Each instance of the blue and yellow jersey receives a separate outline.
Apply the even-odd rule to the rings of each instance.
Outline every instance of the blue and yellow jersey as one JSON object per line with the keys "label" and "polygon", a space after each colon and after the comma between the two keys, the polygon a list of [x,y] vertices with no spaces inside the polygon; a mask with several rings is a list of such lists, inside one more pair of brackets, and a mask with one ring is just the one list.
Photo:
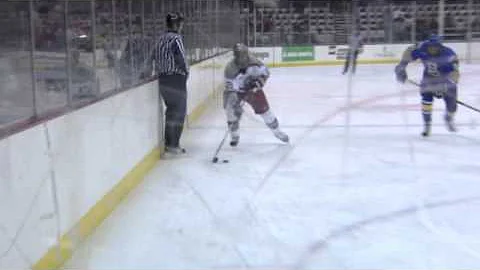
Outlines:
{"label": "blue and yellow jersey", "polygon": [[[419,44],[408,52],[408,48],[406,52],[405,60],[410,60],[409,62],[417,60],[421,61],[424,67],[423,77],[427,78],[448,77],[458,84],[459,74],[459,62],[456,53],[451,49],[439,43],[428,41]],[[437,51],[433,55],[431,52],[432,46]]]}

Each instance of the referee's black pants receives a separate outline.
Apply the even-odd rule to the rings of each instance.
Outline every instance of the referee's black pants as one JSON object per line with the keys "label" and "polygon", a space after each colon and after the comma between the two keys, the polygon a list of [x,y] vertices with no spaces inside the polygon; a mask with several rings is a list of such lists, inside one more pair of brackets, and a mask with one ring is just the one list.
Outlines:
{"label": "referee's black pants", "polygon": [[181,75],[159,75],[158,78],[160,93],[165,103],[166,108],[165,117],[165,147],[179,147],[179,142],[183,131],[185,118],[186,118],[187,102],[187,89],[186,84],[187,80],[187,76]]}

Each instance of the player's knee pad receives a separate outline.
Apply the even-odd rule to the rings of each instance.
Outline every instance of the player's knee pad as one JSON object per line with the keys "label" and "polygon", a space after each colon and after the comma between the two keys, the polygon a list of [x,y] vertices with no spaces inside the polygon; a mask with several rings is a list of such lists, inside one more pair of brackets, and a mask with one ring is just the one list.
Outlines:
{"label": "player's knee pad", "polygon": [[229,107],[233,107],[238,106],[240,102],[240,98],[238,97],[238,93],[233,91],[226,91],[224,92],[223,93],[223,105],[224,109],[227,109]]}
{"label": "player's knee pad", "polygon": [[239,121],[228,121],[227,124],[228,124],[228,128],[230,132],[235,132],[239,130]]}
{"label": "player's knee pad", "polygon": [[263,119],[266,125],[271,129],[275,129],[279,127],[279,123],[276,117],[271,110],[267,110],[265,113],[261,114],[261,116]]}
{"label": "player's knee pad", "polygon": [[224,108],[226,113],[227,119],[230,122],[239,121],[243,113],[243,110],[241,105],[240,104],[240,100],[236,92],[227,92],[225,93],[224,94]]}
{"label": "player's knee pad", "polygon": [[239,110],[231,109],[227,109],[226,112],[227,122],[239,122],[243,113],[243,111]]}
{"label": "player's knee pad", "polygon": [[243,110],[241,106],[240,105],[236,107],[235,107],[233,111],[234,116],[237,120],[238,118],[238,122],[240,120],[243,113]]}
{"label": "player's knee pad", "polygon": [[230,95],[229,93],[231,92],[223,92],[223,108],[226,109],[227,109],[229,102]]}

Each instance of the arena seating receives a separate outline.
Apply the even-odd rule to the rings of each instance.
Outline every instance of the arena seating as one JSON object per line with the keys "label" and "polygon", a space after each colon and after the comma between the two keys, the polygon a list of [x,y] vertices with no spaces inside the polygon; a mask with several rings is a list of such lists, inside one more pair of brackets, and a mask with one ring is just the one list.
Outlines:
{"label": "arena seating", "polygon": [[[309,42],[314,44],[339,43],[338,40],[326,39],[326,35],[338,37],[335,33],[340,29],[344,28],[348,32],[351,27],[351,12],[347,11],[342,14],[332,11],[331,7],[327,4],[319,7],[310,5],[301,11],[286,7],[270,8],[257,8],[255,14],[251,11],[243,16],[248,19],[251,30],[255,29],[258,35],[275,36],[285,37],[279,41],[283,44],[289,44],[289,41],[284,39],[289,35],[297,36],[301,34],[322,36],[322,38],[310,38]],[[358,29],[366,38],[367,43],[380,43],[392,41],[407,42],[411,40],[411,32],[414,26],[417,33],[432,32],[438,28],[439,5],[426,3],[422,4],[409,2],[381,6],[373,4],[359,7],[358,12]],[[469,26],[475,32],[480,32],[480,1],[475,1],[471,10],[465,2],[458,1],[454,3],[450,2],[445,5],[445,39],[455,41],[464,40]],[[391,35],[393,19],[397,19],[395,27],[404,27],[400,32],[393,31]],[[257,37],[257,46],[266,45],[258,42],[264,39]],[[256,25],[253,26],[255,16]],[[339,19],[342,15],[345,19]],[[398,40],[395,35],[399,36]]]}

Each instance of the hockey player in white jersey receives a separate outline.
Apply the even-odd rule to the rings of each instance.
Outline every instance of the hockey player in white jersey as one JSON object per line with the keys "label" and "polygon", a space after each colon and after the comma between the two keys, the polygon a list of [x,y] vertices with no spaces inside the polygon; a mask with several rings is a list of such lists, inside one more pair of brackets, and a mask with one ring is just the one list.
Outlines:
{"label": "hockey player in white jersey", "polygon": [[231,139],[230,146],[237,146],[239,142],[240,136],[239,130],[240,126],[240,122],[243,112],[242,104],[245,102],[251,106],[256,114],[261,116],[266,124],[277,138],[286,144],[289,140],[289,136],[279,129],[279,123],[277,118],[271,110],[264,92],[263,88],[270,75],[268,68],[259,60],[250,54],[247,47],[243,44],[239,43],[233,47],[234,59],[229,62],[225,69],[225,74],[224,108],[226,113],[228,127]]}

